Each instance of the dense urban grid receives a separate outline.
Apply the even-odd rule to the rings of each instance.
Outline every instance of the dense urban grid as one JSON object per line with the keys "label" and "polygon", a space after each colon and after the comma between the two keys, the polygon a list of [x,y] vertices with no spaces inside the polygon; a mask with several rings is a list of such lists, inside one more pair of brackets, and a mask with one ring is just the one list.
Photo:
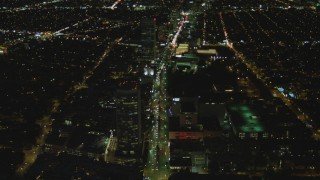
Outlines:
{"label": "dense urban grid", "polygon": [[126,179],[130,180],[221,179],[320,179],[320,174],[320,66],[320,0],[46,0],[1,0],[0,8],[0,179]]}

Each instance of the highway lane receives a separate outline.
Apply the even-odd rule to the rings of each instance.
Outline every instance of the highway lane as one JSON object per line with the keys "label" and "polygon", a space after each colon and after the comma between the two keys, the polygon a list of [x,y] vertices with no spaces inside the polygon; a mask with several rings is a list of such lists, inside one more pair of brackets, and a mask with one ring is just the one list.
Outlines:
{"label": "highway lane", "polygon": [[[148,179],[157,180],[168,179],[171,173],[169,165],[170,155],[169,139],[168,118],[168,114],[167,109],[168,105],[167,92],[167,67],[174,52],[176,47],[178,37],[183,29],[184,19],[178,23],[178,28],[176,33],[171,43],[168,43],[163,52],[160,62],[158,66],[156,75],[154,80],[152,100],[152,104],[151,106],[154,116],[152,129],[149,138],[149,151],[146,165],[144,171],[144,176],[150,178]],[[174,13],[179,13],[178,11]]]}
{"label": "highway lane", "polygon": [[149,151],[148,155],[147,164],[144,172],[146,176],[151,178],[149,179],[160,179],[169,177],[170,173],[170,170],[168,166],[169,158],[168,135],[168,119],[167,114],[165,109],[167,104],[166,89],[166,70],[165,66],[166,62],[169,57],[168,54],[172,54],[172,49],[169,47],[167,47],[164,52],[164,56],[159,66],[159,70],[156,74],[155,82],[153,86],[153,91],[154,93],[152,97],[152,108],[154,116],[153,124],[149,139],[149,148],[148,146]]}
{"label": "highway lane", "polygon": [[110,6],[110,9],[114,10],[117,4],[118,4],[122,1],[121,0],[117,0],[117,2],[116,0],[112,6]]}

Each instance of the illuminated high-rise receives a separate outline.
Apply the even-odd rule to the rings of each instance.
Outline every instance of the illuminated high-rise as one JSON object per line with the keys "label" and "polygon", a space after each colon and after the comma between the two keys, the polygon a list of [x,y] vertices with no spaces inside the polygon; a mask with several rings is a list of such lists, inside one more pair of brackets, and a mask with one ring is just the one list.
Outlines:
{"label": "illuminated high-rise", "polygon": [[118,90],[116,95],[117,97],[117,109],[116,116],[117,126],[118,148],[118,154],[128,156],[136,156],[139,152],[141,141],[141,107],[140,92],[137,90]]}

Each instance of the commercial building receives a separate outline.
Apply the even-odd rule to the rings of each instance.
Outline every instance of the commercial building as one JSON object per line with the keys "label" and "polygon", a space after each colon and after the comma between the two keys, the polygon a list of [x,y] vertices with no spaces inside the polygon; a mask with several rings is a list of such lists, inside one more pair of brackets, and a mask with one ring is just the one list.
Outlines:
{"label": "commercial building", "polygon": [[[172,106],[170,110],[169,131],[170,147],[170,168],[173,170],[180,170],[197,171],[202,169],[206,166],[204,154],[203,144],[201,143],[203,140],[203,135],[202,126],[198,122],[198,98],[190,97],[181,97],[177,98],[173,98],[173,102]],[[199,159],[201,161],[199,164]]]}
{"label": "commercial building", "polygon": [[197,53],[205,55],[218,56],[218,51],[217,53],[216,49],[199,49],[198,48]]}
{"label": "commercial building", "polygon": [[117,154],[120,155],[131,156],[135,156],[139,153],[141,141],[141,109],[140,90],[118,90],[116,93],[117,100],[116,101],[117,106],[116,115],[116,121],[117,127],[116,132],[118,139],[118,143]]}

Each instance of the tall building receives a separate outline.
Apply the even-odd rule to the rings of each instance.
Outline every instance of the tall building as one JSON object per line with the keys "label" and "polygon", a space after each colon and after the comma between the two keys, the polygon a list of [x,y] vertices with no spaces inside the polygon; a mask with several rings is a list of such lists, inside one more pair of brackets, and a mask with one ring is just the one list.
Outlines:
{"label": "tall building", "polygon": [[119,155],[131,156],[135,156],[139,154],[141,146],[141,105],[140,90],[118,90],[116,95],[117,97],[117,109],[116,114],[117,128],[118,146],[117,151]]}

